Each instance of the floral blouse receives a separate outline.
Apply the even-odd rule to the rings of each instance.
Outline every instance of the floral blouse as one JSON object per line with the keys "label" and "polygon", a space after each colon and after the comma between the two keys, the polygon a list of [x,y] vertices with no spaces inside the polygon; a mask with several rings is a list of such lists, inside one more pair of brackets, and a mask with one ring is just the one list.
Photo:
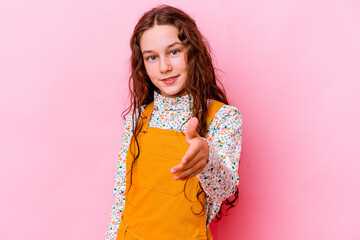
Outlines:
{"label": "floral blouse", "polygon": [[[208,162],[204,169],[197,176],[206,194],[207,198],[206,210],[207,216],[207,228],[216,215],[220,208],[222,201],[234,194],[237,186],[239,182],[238,171],[242,141],[242,115],[236,107],[228,105],[223,105],[215,115],[208,128],[205,139],[209,146],[209,157]],[[191,113],[189,103],[192,104],[192,98],[188,95],[172,98],[165,97],[155,91],[154,94],[154,106],[148,126],[159,128],[186,132],[187,122],[183,125],[186,120],[191,117]],[[116,177],[114,187],[114,193],[115,201],[112,207],[108,231],[106,233],[106,239],[111,240],[116,239],[121,218],[121,214],[124,209],[125,204],[126,174],[126,162],[127,152],[132,135],[132,118],[130,113],[126,118],[125,125],[122,136],[120,151],[118,156]],[[207,102],[210,104],[211,100]]]}

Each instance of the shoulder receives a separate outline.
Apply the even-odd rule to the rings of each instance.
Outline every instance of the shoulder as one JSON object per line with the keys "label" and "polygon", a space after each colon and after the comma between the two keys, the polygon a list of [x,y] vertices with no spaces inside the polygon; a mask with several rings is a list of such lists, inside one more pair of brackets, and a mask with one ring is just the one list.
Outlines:
{"label": "shoulder", "polygon": [[[237,107],[230,105],[225,104],[221,107],[220,107],[218,111],[216,112],[215,117],[220,119],[225,118],[235,118],[241,120],[242,118],[242,117],[241,113]],[[209,100],[209,103],[211,103],[214,101],[218,103],[222,103],[221,102],[214,100]]]}
{"label": "shoulder", "polygon": [[125,117],[125,127],[131,129],[132,131],[132,126],[134,123],[135,125],[138,118],[140,112],[142,113],[147,105],[143,105],[141,106],[139,107],[141,108],[136,109],[135,112],[132,112],[132,111],[128,113]]}
{"label": "shoulder", "polygon": [[141,106],[139,107],[141,108],[137,108],[134,112],[132,111],[131,111],[127,114],[125,118],[127,119],[125,120],[131,121],[129,120],[134,118],[136,119],[139,115],[140,111],[142,113],[147,105],[143,105]]}
{"label": "shoulder", "polygon": [[209,136],[212,136],[220,131],[221,134],[225,136],[231,133],[241,133],[242,131],[242,117],[241,113],[238,109],[237,107],[231,105],[223,104],[218,110],[215,114],[210,123],[208,127],[208,132]]}

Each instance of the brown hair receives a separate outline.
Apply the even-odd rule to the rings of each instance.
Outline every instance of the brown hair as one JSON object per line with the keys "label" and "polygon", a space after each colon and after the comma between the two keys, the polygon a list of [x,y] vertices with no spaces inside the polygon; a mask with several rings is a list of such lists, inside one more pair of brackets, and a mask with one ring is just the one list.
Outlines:
{"label": "brown hair", "polygon": [[[185,91],[193,98],[193,105],[191,107],[192,116],[197,117],[199,121],[197,131],[200,136],[205,137],[207,129],[206,120],[208,112],[207,99],[213,99],[228,104],[224,89],[217,86],[217,81],[222,85],[216,76],[211,57],[209,44],[199,31],[194,20],[190,16],[179,9],[166,5],[160,5],[144,13],[136,25],[133,32],[130,43],[132,53],[131,58],[131,75],[129,79],[129,86],[131,102],[130,106],[123,112],[123,118],[132,111],[132,119],[133,141],[136,144],[131,145],[130,151],[134,159],[131,166],[131,179],[134,164],[140,153],[139,145],[137,137],[142,127],[142,123],[141,118],[142,114],[142,110],[141,106],[147,105],[154,100],[154,91],[158,90],[152,83],[146,72],[143,58],[140,46],[140,40],[144,32],[156,25],[174,25],[178,30],[178,37],[187,49],[186,59],[188,72],[185,84]],[[234,201],[225,200],[222,205],[230,205],[229,208],[233,207],[238,195],[238,189],[236,189]],[[200,189],[197,195],[198,200],[200,195],[205,194],[199,182]],[[218,221],[221,217],[221,208],[217,216]],[[205,207],[204,205],[201,213],[205,213]]]}

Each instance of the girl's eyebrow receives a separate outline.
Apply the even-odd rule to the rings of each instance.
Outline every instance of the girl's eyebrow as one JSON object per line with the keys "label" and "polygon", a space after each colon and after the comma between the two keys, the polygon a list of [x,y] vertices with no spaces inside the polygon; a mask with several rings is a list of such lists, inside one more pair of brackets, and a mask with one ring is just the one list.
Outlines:
{"label": "girl's eyebrow", "polygon": [[[173,46],[178,44],[183,45],[183,44],[179,42],[175,42],[171,44],[166,47],[166,49],[168,49],[172,47],[173,47]],[[144,54],[153,52],[153,50],[145,50],[141,53],[144,55]]]}

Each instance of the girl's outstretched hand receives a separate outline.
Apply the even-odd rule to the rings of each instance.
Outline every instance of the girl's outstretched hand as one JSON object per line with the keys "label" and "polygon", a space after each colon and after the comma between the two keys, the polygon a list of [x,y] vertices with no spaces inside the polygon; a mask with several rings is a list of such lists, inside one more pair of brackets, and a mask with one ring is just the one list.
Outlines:
{"label": "girl's outstretched hand", "polygon": [[187,128],[187,132],[185,136],[186,142],[188,143],[189,147],[187,151],[183,157],[180,164],[179,164],[170,169],[171,174],[176,174],[174,177],[175,180],[185,180],[194,176],[201,172],[205,166],[208,160],[209,154],[209,147],[207,142],[197,134],[196,130],[198,123],[198,119],[194,117],[189,120]]}

